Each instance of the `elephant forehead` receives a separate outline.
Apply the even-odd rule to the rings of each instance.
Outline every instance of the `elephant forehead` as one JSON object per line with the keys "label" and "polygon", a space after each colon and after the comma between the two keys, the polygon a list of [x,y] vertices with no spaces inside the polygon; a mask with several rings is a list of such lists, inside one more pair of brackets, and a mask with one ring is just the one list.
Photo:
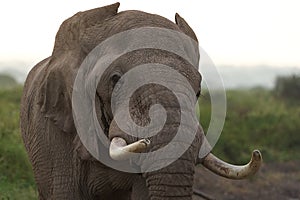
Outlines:
{"label": "elephant forehead", "polygon": [[199,52],[198,43],[186,35],[180,32],[165,28],[151,27],[142,27],[123,31],[110,36],[103,41],[99,43],[96,35],[93,40],[93,44],[89,48],[93,47],[93,50],[89,53],[97,53],[97,57],[101,57],[108,56],[104,58],[109,60],[112,56],[115,58],[125,53],[139,49],[148,48],[165,50],[179,55],[187,60],[194,66],[197,68],[199,61]]}

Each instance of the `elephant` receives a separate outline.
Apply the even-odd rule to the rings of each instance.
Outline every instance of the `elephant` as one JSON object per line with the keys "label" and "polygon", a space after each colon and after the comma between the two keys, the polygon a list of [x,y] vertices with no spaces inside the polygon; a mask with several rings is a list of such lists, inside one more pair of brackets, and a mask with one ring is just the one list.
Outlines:
{"label": "elephant", "polygon": [[[115,119],[118,112],[118,107],[113,110],[111,106],[111,99],[117,86],[122,87],[122,76],[137,66],[148,64],[157,66],[156,71],[162,66],[167,65],[186,79],[195,95],[191,98],[197,99],[201,92],[201,76],[197,69],[188,61],[174,53],[159,49],[145,47],[127,52],[113,60],[105,70],[99,79],[93,94],[96,117],[99,127],[103,129],[102,136],[107,139],[109,147],[100,151],[116,163],[126,163],[136,169],[146,169],[137,173],[119,170],[102,163],[85,144],[84,140],[80,136],[74,113],[73,95],[76,91],[75,83],[80,68],[89,54],[100,44],[113,35],[130,30],[148,27],[179,32],[198,44],[197,38],[193,30],[179,14],[174,15],[176,24],[161,16],[133,10],[118,12],[119,3],[110,5],[78,13],[63,22],[57,33],[52,55],[42,61],[32,68],[25,82],[21,103],[20,122],[22,138],[32,166],[40,200],[58,199],[75,200],[83,199],[120,200],[130,199],[134,200],[157,199],[192,199],[193,191],[193,179],[196,165],[201,164],[217,174],[228,178],[237,179],[245,178],[256,173],[261,165],[262,157],[258,150],[253,152],[251,161],[242,167],[228,164],[209,153],[203,158],[199,158],[199,152],[205,141],[205,135],[199,123],[196,128],[191,142],[179,157],[161,168],[147,171],[148,167],[157,162],[147,155],[166,146],[175,136],[181,117],[180,105],[175,96],[168,88],[159,84],[149,83],[137,89],[130,98],[129,105],[131,120],[141,127],[147,126],[151,120],[149,115],[151,106],[158,103],[164,107],[166,115],[165,123],[158,134],[149,136],[142,134],[138,136],[125,133],[119,126]],[[106,52],[117,51],[131,44],[136,38],[124,38],[124,43],[106,48]],[[199,50],[197,45],[190,48],[196,54],[196,63],[199,58]],[[166,40],[176,46],[179,41],[171,37]],[[140,162],[132,162],[130,153],[134,155]],[[95,142],[97,148],[104,144],[100,142]],[[148,72],[140,79],[147,78]],[[159,34],[152,37],[156,41]],[[139,158],[139,154],[146,156]],[[183,108],[192,110],[193,108]]]}

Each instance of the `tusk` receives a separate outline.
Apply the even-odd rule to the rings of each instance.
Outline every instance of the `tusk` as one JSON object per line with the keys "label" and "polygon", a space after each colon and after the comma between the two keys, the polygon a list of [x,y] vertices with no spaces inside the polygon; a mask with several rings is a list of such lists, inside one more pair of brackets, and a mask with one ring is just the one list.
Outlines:
{"label": "tusk", "polygon": [[226,178],[233,179],[241,179],[246,178],[255,174],[259,169],[262,163],[262,156],[259,150],[255,150],[252,154],[252,157],[249,163],[243,166],[238,166],[229,164],[219,159],[212,154],[210,153],[205,157],[202,163],[206,168],[217,174]]}
{"label": "tusk", "polygon": [[127,145],[126,141],[122,138],[118,137],[114,137],[111,142],[109,152],[110,157],[115,160],[124,160],[129,159],[132,154],[130,153],[139,153],[146,149],[149,144],[150,144],[150,140],[148,139],[142,139],[138,141],[131,144]]}

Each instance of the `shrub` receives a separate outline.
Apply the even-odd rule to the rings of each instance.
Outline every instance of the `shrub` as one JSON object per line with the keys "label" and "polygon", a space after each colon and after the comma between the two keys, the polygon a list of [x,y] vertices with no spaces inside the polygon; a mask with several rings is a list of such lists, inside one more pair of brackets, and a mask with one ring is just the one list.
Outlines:
{"label": "shrub", "polygon": [[300,75],[291,75],[293,76],[283,77],[277,77],[274,90],[275,94],[279,97],[286,99],[296,99],[300,100]]}

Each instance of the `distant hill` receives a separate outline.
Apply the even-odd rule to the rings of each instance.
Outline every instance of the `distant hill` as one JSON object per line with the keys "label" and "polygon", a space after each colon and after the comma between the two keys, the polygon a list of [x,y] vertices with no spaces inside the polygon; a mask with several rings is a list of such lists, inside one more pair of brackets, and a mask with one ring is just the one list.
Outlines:
{"label": "distant hill", "polygon": [[4,74],[0,74],[0,88],[8,88],[13,87],[17,85],[17,81],[12,77],[8,75]]}
{"label": "distant hill", "polygon": [[28,73],[33,66],[34,64],[23,62],[9,63],[11,62],[0,62],[0,74],[5,74],[9,75],[15,79],[19,84],[23,84],[25,81]]}
{"label": "distant hill", "polygon": [[18,83],[23,84],[25,82],[27,75],[28,72],[26,71],[21,70],[13,68],[9,69],[5,69],[0,71],[1,74],[6,74],[14,78]]}

